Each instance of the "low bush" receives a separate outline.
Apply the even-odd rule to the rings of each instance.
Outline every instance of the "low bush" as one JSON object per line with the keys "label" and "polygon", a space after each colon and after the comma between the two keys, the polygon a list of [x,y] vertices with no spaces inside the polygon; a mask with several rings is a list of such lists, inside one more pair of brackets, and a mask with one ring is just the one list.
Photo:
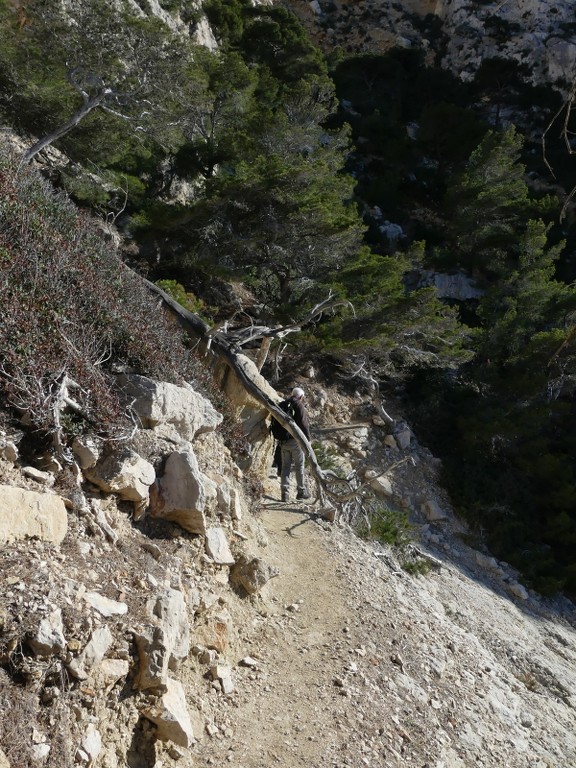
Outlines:
{"label": "low bush", "polygon": [[105,435],[112,436],[123,432],[130,424],[114,388],[114,372],[127,370],[177,383],[185,378],[192,384],[205,378],[201,365],[188,348],[186,339],[172,318],[160,308],[142,280],[121,261],[112,247],[103,238],[97,221],[78,211],[65,195],[56,192],[34,170],[18,166],[6,151],[0,149],[0,331],[2,342],[0,365],[0,390],[8,403],[27,414],[34,428],[46,432],[54,431],[60,386],[66,381],[73,381],[71,393],[84,417]]}

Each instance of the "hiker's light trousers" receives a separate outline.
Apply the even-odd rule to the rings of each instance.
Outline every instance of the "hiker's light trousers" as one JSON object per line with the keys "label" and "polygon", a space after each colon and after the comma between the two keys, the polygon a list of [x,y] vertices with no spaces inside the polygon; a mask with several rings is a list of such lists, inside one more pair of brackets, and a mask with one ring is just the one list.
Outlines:
{"label": "hiker's light trousers", "polygon": [[282,459],[281,478],[281,491],[287,493],[289,488],[290,473],[293,465],[295,472],[298,492],[305,492],[304,475],[305,454],[299,445],[293,438],[281,444],[281,455]]}

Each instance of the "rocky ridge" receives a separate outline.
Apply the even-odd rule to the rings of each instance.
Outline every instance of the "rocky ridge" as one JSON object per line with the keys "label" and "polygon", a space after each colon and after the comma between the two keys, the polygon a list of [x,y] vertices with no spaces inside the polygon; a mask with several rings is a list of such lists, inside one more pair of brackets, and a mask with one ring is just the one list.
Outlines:
{"label": "rocky ridge", "polygon": [[432,56],[438,56],[441,66],[457,74],[464,80],[470,80],[484,59],[496,57],[510,59],[529,66],[533,84],[559,85],[562,91],[571,85],[576,58],[576,30],[572,3],[568,0],[495,0],[479,3],[472,0],[411,0],[399,4],[380,0],[340,0],[333,2],[326,0],[287,0],[283,3],[300,17],[320,45],[328,52],[340,45],[347,54],[380,53],[394,46],[424,48]]}

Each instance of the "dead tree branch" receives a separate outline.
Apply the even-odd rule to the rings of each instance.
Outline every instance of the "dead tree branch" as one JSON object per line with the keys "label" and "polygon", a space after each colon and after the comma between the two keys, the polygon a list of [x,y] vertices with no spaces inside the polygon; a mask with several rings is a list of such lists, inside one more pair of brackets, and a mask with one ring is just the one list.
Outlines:
{"label": "dead tree branch", "polygon": [[[553,178],[556,179],[556,174],[548,159],[547,150],[547,137],[552,128],[563,113],[564,113],[560,135],[564,142],[568,156],[576,154],[576,150],[572,149],[571,139],[574,134],[569,128],[569,122],[574,108],[574,104],[576,97],[576,85],[573,86],[565,100],[560,107],[552,117],[542,135],[542,144],[543,160]],[[574,186],[568,194],[563,204],[559,217],[560,221],[564,219],[570,203],[576,194],[576,186]]]}
{"label": "dead tree branch", "polygon": [[[348,302],[333,300],[331,296],[315,305],[301,323],[275,328],[259,327],[251,326],[245,334],[236,330],[229,330],[224,322],[215,330],[194,313],[186,309],[167,293],[152,282],[142,278],[151,291],[159,295],[170,309],[176,313],[182,325],[199,337],[206,350],[210,350],[227,364],[231,368],[246,391],[267,410],[270,415],[282,424],[303,450],[316,484],[317,498],[323,507],[329,508],[332,502],[339,503],[340,496],[329,491],[327,487],[325,473],[319,465],[313,448],[293,419],[287,414],[256,384],[243,365],[240,348],[242,343],[259,338],[276,338],[281,339],[289,333],[300,330],[302,326],[317,319],[325,312],[343,304],[350,306]],[[341,500],[347,501],[347,496]]]}
{"label": "dead tree branch", "polygon": [[[349,523],[355,523],[362,517],[368,519],[370,515],[370,508],[378,505],[368,483],[362,483],[355,472],[350,478],[340,478],[329,470],[323,470],[320,466],[312,446],[292,418],[257,385],[242,360],[241,345],[249,340],[283,338],[289,333],[299,330],[306,324],[318,319],[322,313],[342,305],[352,306],[347,302],[334,301],[331,296],[316,305],[300,323],[274,328],[250,326],[244,334],[228,327],[228,323],[221,323],[216,327],[211,327],[196,314],[186,309],[159,287],[144,279],[145,284],[164,301],[169,308],[177,315],[183,327],[192,332],[198,337],[206,352],[210,351],[226,363],[233,371],[246,392],[264,407],[270,415],[282,424],[303,450],[316,485],[316,499],[320,505],[320,515],[332,521],[342,517]],[[365,371],[367,363],[363,363],[356,373],[370,386],[379,413],[387,423],[393,424],[394,420],[385,411],[380,401],[378,384],[375,376]],[[383,470],[380,476],[388,473],[413,458],[408,456]]]}

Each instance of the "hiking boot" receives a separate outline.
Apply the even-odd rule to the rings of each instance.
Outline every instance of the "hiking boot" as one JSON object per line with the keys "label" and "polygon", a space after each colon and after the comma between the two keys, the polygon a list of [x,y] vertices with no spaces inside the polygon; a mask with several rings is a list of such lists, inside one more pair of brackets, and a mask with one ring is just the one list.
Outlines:
{"label": "hiking boot", "polygon": [[288,495],[287,491],[282,491],[281,496],[281,501],[283,502],[287,502],[288,500]]}
{"label": "hiking boot", "polygon": [[296,498],[299,500],[312,498],[311,497],[311,495],[308,491],[304,490],[305,491],[298,491]]}

